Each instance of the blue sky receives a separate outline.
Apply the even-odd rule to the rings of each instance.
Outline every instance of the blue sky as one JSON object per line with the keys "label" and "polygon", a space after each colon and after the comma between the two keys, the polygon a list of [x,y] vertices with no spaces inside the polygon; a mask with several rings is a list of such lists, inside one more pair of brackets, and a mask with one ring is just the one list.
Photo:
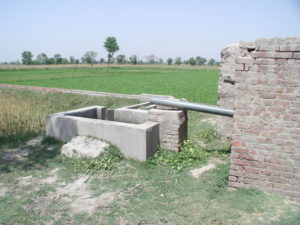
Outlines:
{"label": "blue sky", "polygon": [[220,59],[220,52],[222,48],[229,44],[241,41],[252,41],[259,37],[277,37],[300,36],[300,0],[205,0],[188,0],[184,1],[174,0],[155,0],[149,1],[127,0],[102,1],[90,0],[81,1],[77,0],[0,0],[0,23],[1,27],[0,44],[0,62],[21,59],[21,52],[25,50],[31,50],[35,57],[38,53],[45,52],[49,57],[59,52],[64,57],[74,56],[80,58],[86,51],[95,50],[98,54],[98,58],[107,56],[102,44],[107,36],[116,36],[121,50],[116,54],[124,54],[128,56],[135,54],[142,56],[153,54],[164,59],[172,57],[180,56],[184,59],[195,56]]}

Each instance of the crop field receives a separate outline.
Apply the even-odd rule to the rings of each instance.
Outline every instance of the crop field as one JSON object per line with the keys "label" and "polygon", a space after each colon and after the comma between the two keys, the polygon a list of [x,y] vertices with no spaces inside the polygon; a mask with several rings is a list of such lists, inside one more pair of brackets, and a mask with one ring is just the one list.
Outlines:
{"label": "crop field", "polygon": [[167,95],[171,95],[177,98],[184,98],[190,101],[211,104],[216,104],[217,98],[217,85],[219,77],[219,72],[217,68],[195,67],[158,67],[151,66],[145,67],[127,67],[112,67],[108,68],[104,67],[72,68],[50,68],[28,69],[0,69],[0,83],[61,88],[86,90],[127,94],[142,94],[140,93]]}

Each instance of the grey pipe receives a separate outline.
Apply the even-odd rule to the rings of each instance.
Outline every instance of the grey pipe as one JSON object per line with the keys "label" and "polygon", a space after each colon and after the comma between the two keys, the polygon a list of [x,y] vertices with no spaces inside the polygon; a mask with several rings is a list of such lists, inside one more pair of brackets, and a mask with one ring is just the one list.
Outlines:
{"label": "grey pipe", "polygon": [[178,108],[183,109],[197,111],[202,112],[219,115],[224,116],[233,117],[234,113],[234,111],[232,110],[214,106],[201,104],[194,103],[182,101],[166,99],[162,98],[151,98],[150,101],[151,103],[159,105],[169,106]]}

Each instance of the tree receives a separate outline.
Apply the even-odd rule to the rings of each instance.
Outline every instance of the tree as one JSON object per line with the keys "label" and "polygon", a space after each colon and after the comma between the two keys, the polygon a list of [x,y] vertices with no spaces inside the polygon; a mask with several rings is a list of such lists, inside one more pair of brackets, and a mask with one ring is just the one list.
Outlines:
{"label": "tree", "polygon": [[56,63],[55,58],[51,57],[53,58],[49,58],[46,62],[47,65],[51,64],[55,64]]}
{"label": "tree", "polygon": [[198,56],[197,55],[196,60],[197,65],[204,65],[207,61],[207,59],[203,57]]}
{"label": "tree", "polygon": [[75,64],[75,58],[76,57],[70,56],[69,60],[70,64]]}
{"label": "tree", "polygon": [[67,58],[62,58],[62,59],[61,63],[64,64],[69,64],[69,62]]}
{"label": "tree", "polygon": [[56,64],[62,64],[62,59],[61,54],[58,54],[58,53],[54,55],[55,63]]}
{"label": "tree", "polygon": [[193,66],[196,65],[196,61],[193,57],[189,59],[189,64]]}
{"label": "tree", "polygon": [[101,64],[104,64],[105,60],[104,58],[101,58],[100,61]]}
{"label": "tree", "polygon": [[108,67],[109,67],[111,60],[115,52],[119,50],[119,45],[118,47],[117,41],[115,37],[107,37],[104,43],[104,48],[105,46],[107,53],[108,51]]}
{"label": "tree", "polygon": [[146,56],[146,60],[148,64],[155,64],[157,60],[155,59],[157,58],[154,54],[150,54],[152,55]]}
{"label": "tree", "polygon": [[137,61],[137,56],[135,55],[131,56],[129,59],[131,64],[136,65],[138,60]]}
{"label": "tree", "polygon": [[33,62],[32,57],[33,59],[33,54],[29,51],[26,51],[22,52],[22,63],[25,65],[31,65]]}
{"label": "tree", "polygon": [[92,65],[96,63],[96,61],[97,53],[94,51],[87,51],[81,59],[83,63],[87,63]]}
{"label": "tree", "polygon": [[178,65],[182,64],[181,57],[176,57],[174,62],[177,66]]}
{"label": "tree", "polygon": [[214,58],[213,60],[212,58],[208,61],[208,65],[213,66],[214,66],[216,62]]}
{"label": "tree", "polygon": [[173,59],[172,58],[168,58],[167,60],[167,64],[170,65],[173,63]]}
{"label": "tree", "polygon": [[125,64],[126,62],[126,56],[124,55],[118,55],[116,58],[117,63],[120,64]]}
{"label": "tree", "polygon": [[162,58],[159,58],[159,64],[163,64],[164,63]]}
{"label": "tree", "polygon": [[48,59],[47,55],[44,53],[40,53],[39,55],[38,53],[37,59],[37,63],[40,64],[46,64]]}

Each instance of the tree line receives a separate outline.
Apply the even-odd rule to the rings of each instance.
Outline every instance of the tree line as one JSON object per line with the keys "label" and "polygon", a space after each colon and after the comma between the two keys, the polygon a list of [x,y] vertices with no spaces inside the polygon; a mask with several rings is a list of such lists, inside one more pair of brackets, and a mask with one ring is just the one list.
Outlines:
{"label": "tree line", "polygon": [[[144,57],[140,57],[136,55],[133,55],[127,58],[125,54],[120,54],[115,57],[114,58],[114,54],[120,49],[115,37],[108,37],[105,41],[103,46],[107,52],[107,59],[101,58],[97,60],[97,52],[93,51],[88,51],[79,59],[72,56],[68,58],[62,57],[62,55],[58,53],[52,57],[48,57],[45,53],[39,53],[35,59],[31,51],[23,51],[21,55],[22,57],[22,64],[29,65],[53,65],[66,64],[88,64],[92,65],[97,64],[108,64],[108,66],[111,64],[120,64],[118,65],[126,64],[130,64],[134,65],[141,64],[156,64],[179,65],[183,64],[190,65],[204,65],[217,66],[221,64],[214,59],[207,59],[201,56],[193,57],[183,61],[181,57],[172,58],[168,58],[165,63],[162,58],[159,58],[152,54]],[[14,62],[6,63],[7,62],[1,64],[21,64],[18,60]]]}

